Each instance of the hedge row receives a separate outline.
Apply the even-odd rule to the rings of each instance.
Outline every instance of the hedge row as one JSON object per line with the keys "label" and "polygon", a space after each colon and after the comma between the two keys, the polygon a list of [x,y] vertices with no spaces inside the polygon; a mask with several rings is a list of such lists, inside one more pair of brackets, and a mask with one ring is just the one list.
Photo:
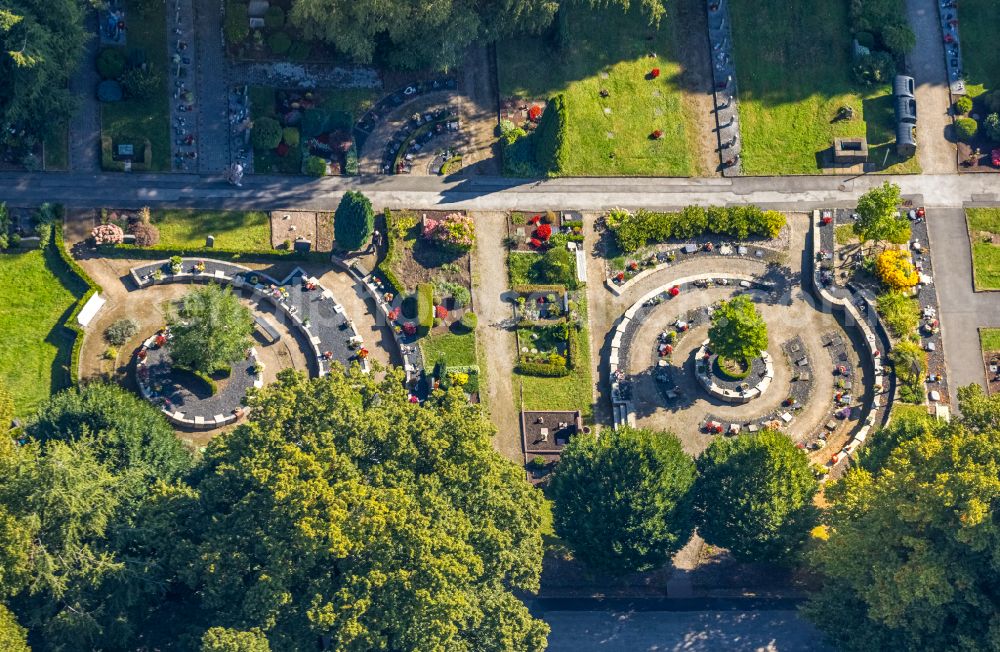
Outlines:
{"label": "hedge row", "polygon": [[229,261],[236,261],[246,257],[258,259],[281,261],[293,261],[326,262],[331,258],[329,253],[311,251],[307,252],[298,252],[293,249],[285,250],[237,250],[218,248],[179,248],[169,245],[161,244],[146,247],[132,244],[119,244],[112,247],[104,247],[100,250],[103,256],[121,258],[152,259],[168,258],[175,255],[183,257],[201,257]]}
{"label": "hedge row", "polygon": [[71,354],[70,369],[71,382],[75,384],[79,382],[79,363],[84,337],[84,332],[77,322],[77,315],[95,293],[99,293],[103,290],[83,269],[69,254],[66,249],[61,223],[55,223],[53,227],[53,239],[52,246],[55,246],[60,258],[71,272],[78,276],[89,288],[77,302],[63,324],[74,333],[74,340]]}
{"label": "hedge row", "polygon": [[434,322],[434,306],[433,302],[434,288],[432,284],[425,283],[417,286],[416,291],[418,335],[423,336],[428,334],[433,326]]}
{"label": "hedge row", "polygon": [[570,370],[567,366],[542,363],[519,362],[515,367],[515,372],[524,375],[542,377],[564,377],[570,374]]}
{"label": "hedge row", "polygon": [[393,236],[394,230],[394,217],[389,209],[384,209],[385,226],[386,254],[382,261],[378,264],[377,270],[383,278],[393,289],[394,293],[398,296],[403,296],[405,293],[405,286],[398,278],[392,270],[391,265],[394,260],[396,243]]}
{"label": "hedge row", "polygon": [[566,286],[559,284],[517,284],[512,287],[513,291],[520,294],[549,293],[558,293],[560,294],[566,291]]}
{"label": "hedge row", "polygon": [[537,164],[544,173],[550,176],[558,175],[564,172],[568,165],[569,155],[567,141],[568,119],[566,101],[564,95],[560,94],[551,98],[547,103],[534,137],[534,151]]}
{"label": "hedge row", "polygon": [[711,207],[689,206],[678,212],[654,212],[641,209],[634,214],[621,209],[612,210],[606,218],[606,224],[613,234],[620,249],[626,253],[632,252],[649,243],[662,243],[672,238],[687,239],[694,238],[708,233],[727,236],[743,241],[751,236],[775,238],[786,224],[786,217],[778,211],[765,211],[754,205],[726,207]]}

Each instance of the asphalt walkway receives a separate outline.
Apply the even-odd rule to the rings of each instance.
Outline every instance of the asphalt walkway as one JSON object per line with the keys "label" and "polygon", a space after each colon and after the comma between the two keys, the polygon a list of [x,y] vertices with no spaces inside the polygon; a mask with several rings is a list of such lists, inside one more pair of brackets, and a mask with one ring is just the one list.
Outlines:
{"label": "asphalt walkway", "polygon": [[941,26],[935,0],[906,0],[909,22],[917,38],[916,47],[908,56],[908,62],[915,80],[917,105],[917,129],[918,155],[922,170],[932,174],[955,173],[957,168],[957,147],[949,140],[952,136],[952,120],[949,112],[951,103],[944,54]]}

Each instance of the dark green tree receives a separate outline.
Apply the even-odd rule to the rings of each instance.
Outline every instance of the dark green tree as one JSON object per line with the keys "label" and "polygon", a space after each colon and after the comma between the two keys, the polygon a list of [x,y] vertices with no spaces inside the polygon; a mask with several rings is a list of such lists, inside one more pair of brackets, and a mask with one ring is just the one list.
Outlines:
{"label": "dark green tree", "polygon": [[254,148],[260,150],[270,150],[276,148],[280,144],[282,137],[282,127],[278,121],[269,117],[263,117],[254,121],[251,137]]}
{"label": "dark green tree", "polygon": [[342,250],[351,251],[359,249],[367,242],[372,233],[374,225],[374,211],[370,200],[362,193],[358,191],[348,191],[343,196],[336,210],[334,217],[334,235],[337,246]]}
{"label": "dark green tree", "polygon": [[708,334],[713,352],[725,358],[746,363],[761,354],[768,347],[768,335],[767,326],[752,300],[746,295],[740,295],[728,301],[723,302],[712,315]]}
{"label": "dark green tree", "polygon": [[695,466],[674,434],[624,428],[603,433],[600,437],[577,435],[565,448],[551,485],[556,532],[570,545],[575,556],[593,568],[612,573],[649,570],[661,566],[688,541],[693,529],[689,492],[695,480]]}
{"label": "dark green tree", "polygon": [[31,139],[36,139],[66,123],[77,105],[68,88],[68,80],[82,56],[84,43],[88,37],[83,25],[86,4],[80,0],[4,0],[0,12],[0,141],[17,149],[30,150]]}
{"label": "dark green tree", "polygon": [[169,483],[189,471],[192,456],[175,435],[172,427],[155,407],[116,385],[92,383],[56,394],[41,404],[26,424],[25,432],[39,442],[84,440],[95,457],[113,472],[127,479],[132,493],[137,496],[143,494],[151,483],[158,479]]}
{"label": "dark green tree", "polygon": [[818,486],[805,453],[799,449],[782,433],[768,430],[757,434],[740,435],[733,438],[716,438],[696,461],[698,477],[693,493],[699,534],[709,543],[728,549],[736,559],[744,561],[763,561],[786,560],[804,543],[815,522],[816,513],[811,502]]}
{"label": "dark green tree", "polygon": [[555,246],[546,251],[534,264],[537,273],[544,284],[551,284],[564,285],[571,288],[576,287],[576,271],[575,258],[569,250],[562,246]]}
{"label": "dark green tree", "polygon": [[270,652],[270,647],[266,638],[259,630],[243,631],[218,627],[213,627],[206,631],[201,640],[201,652]]}
{"label": "dark green tree", "polygon": [[183,297],[180,309],[169,320],[172,336],[169,346],[173,362],[184,367],[206,373],[210,373],[227,368],[231,364],[245,358],[250,347],[254,323],[250,312],[229,287],[223,288],[216,285],[208,285],[192,291]]}
{"label": "dark green tree", "polygon": [[[827,488],[829,537],[812,556],[825,581],[816,592],[804,612],[846,652],[877,650],[1000,650],[1000,596],[995,588],[1000,584],[1000,475],[1000,401],[985,399],[979,386],[965,397],[979,403],[968,408],[977,415],[973,420],[957,419],[903,441],[891,454],[877,475],[860,468],[850,469],[843,478]],[[829,617],[832,609],[851,627],[836,626]],[[963,415],[967,404],[959,399]]]}
{"label": "dark green tree", "polygon": [[144,622],[157,622],[169,642],[184,630],[202,632],[217,622],[245,632],[258,627],[276,650],[314,650],[320,637],[328,638],[328,648],[347,651],[461,649],[501,652],[544,649],[547,627],[531,616],[513,592],[538,590],[541,558],[540,517],[541,495],[524,481],[523,471],[499,456],[490,443],[495,431],[478,407],[470,405],[456,389],[422,406],[410,403],[398,370],[368,375],[356,368],[312,380],[288,371],[252,397],[250,422],[212,441],[188,488],[165,489],[143,514],[142,542],[134,551],[162,558],[169,572],[164,590],[176,599],[169,605],[151,601]]}

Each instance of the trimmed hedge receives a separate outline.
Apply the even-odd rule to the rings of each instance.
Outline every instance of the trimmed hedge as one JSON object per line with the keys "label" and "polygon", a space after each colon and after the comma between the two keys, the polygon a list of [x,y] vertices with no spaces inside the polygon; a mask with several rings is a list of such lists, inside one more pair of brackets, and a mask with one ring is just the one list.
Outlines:
{"label": "trimmed hedge", "polygon": [[671,238],[688,239],[709,233],[744,240],[751,236],[770,238],[776,237],[786,223],[785,215],[776,211],[764,211],[755,205],[725,207],[711,207],[689,206],[679,212],[656,212],[640,209],[635,214],[619,209],[612,210],[604,221],[614,236],[619,248],[626,253],[632,252],[647,244],[665,242]]}
{"label": "trimmed hedge", "polygon": [[566,377],[571,371],[568,366],[539,363],[520,362],[515,366],[514,371],[523,375],[542,377]]}
{"label": "trimmed hedge", "polygon": [[50,246],[55,246],[60,258],[72,272],[77,275],[89,288],[76,303],[64,323],[65,327],[74,333],[74,340],[71,353],[70,370],[70,378],[74,384],[79,382],[79,364],[84,336],[84,332],[77,322],[77,316],[84,306],[95,293],[99,293],[103,290],[66,251],[61,222],[53,223],[53,237]]}
{"label": "trimmed hedge", "polygon": [[546,107],[534,136],[534,152],[536,161],[540,169],[549,176],[560,175],[567,166],[569,155],[567,144],[568,117],[565,97],[560,94],[551,98],[547,103]]}
{"label": "trimmed hedge", "polygon": [[393,289],[394,293],[398,296],[405,294],[405,286],[396,276],[391,267],[395,254],[395,240],[393,236],[394,230],[394,217],[389,209],[384,209],[384,217],[386,225],[385,231],[387,246],[386,254],[382,261],[378,264],[377,270],[383,278]]}
{"label": "trimmed hedge", "polygon": [[546,293],[550,293],[554,292],[558,293],[562,293],[566,291],[566,287],[564,285],[554,284],[519,284],[512,287],[513,291],[520,294]]}
{"label": "trimmed hedge", "polygon": [[431,284],[425,283],[417,286],[416,290],[417,310],[418,335],[423,336],[427,335],[434,324],[434,306],[433,302],[434,286]]}
{"label": "trimmed hedge", "polygon": [[244,258],[250,258],[279,261],[288,260],[319,262],[328,262],[330,258],[329,253],[312,251],[308,252],[298,252],[293,249],[285,250],[232,250],[216,248],[200,248],[180,249],[167,245],[157,245],[146,247],[130,244],[121,244],[102,248],[102,255],[106,257],[146,259],[168,258],[172,256],[189,257],[201,257],[229,261],[238,261]]}

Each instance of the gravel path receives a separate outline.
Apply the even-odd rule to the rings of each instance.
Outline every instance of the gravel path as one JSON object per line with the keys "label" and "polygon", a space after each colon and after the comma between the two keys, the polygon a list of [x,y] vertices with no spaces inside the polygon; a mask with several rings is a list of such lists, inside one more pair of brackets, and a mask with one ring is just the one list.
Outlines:
{"label": "gravel path", "polygon": [[506,235],[506,220],[503,213],[479,213],[477,217],[477,246],[473,254],[474,300],[479,319],[478,336],[480,350],[484,352],[486,383],[485,399],[491,418],[499,430],[494,445],[503,455],[518,463],[525,463],[519,424],[519,398],[514,395],[512,369],[515,356],[513,333],[503,323],[513,319],[511,305],[502,299],[509,287],[506,266],[506,251],[501,242]]}

